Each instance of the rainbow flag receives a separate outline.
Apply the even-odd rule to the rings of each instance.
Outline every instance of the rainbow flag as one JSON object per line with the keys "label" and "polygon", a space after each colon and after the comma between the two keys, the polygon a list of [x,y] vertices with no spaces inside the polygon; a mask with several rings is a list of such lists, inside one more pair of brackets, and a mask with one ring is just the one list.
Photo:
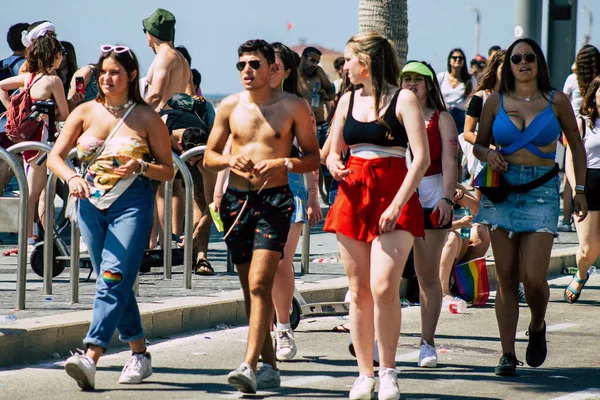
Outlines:
{"label": "rainbow flag", "polygon": [[477,188],[478,187],[500,187],[500,177],[501,173],[500,171],[496,171],[491,168],[486,164],[477,176],[473,182],[473,186]]}
{"label": "rainbow flag", "polygon": [[454,293],[466,301],[474,306],[481,306],[485,305],[489,297],[490,290],[487,272],[486,259],[484,257],[456,265],[453,269],[452,274],[454,282]]}

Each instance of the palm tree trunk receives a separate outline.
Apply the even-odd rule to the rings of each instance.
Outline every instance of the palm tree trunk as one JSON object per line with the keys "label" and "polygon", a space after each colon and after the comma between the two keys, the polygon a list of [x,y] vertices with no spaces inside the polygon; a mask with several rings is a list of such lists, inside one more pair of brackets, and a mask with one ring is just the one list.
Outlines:
{"label": "palm tree trunk", "polygon": [[408,51],[408,21],[407,0],[359,0],[359,32],[373,30],[382,34],[391,40],[394,44],[396,48],[401,66],[405,64]]}

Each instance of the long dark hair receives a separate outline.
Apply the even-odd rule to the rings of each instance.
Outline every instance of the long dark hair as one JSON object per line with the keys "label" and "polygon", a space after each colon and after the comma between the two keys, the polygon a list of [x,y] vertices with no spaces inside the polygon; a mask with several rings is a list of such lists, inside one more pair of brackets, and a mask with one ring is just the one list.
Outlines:
{"label": "long dark hair", "polygon": [[[49,31],[44,35],[33,40],[31,46],[28,47],[25,53],[27,63],[26,72],[50,74],[51,73],[56,56],[61,52],[62,47],[56,36],[55,32]],[[39,21],[34,23],[28,28],[28,32],[30,32],[37,26],[47,21]]]}
{"label": "long dark hair", "polygon": [[[447,111],[447,107],[437,79],[433,79],[428,76],[421,75],[425,81],[427,93],[427,107],[439,112]],[[432,66],[425,61],[409,60],[406,64],[417,62],[422,64],[426,66],[431,72],[434,77],[436,77],[436,73]],[[402,74],[402,80],[404,75]]]}
{"label": "long dark hair", "polygon": [[302,98],[298,83],[298,68],[295,59],[294,52],[287,46],[279,42],[275,42],[271,44],[274,50],[275,56],[279,56],[284,66],[285,71],[289,70],[290,74],[282,82],[282,90],[286,92],[294,94]]}
{"label": "long dark hair", "polygon": [[499,68],[501,68],[506,58],[506,50],[498,50],[491,58],[485,71],[483,76],[478,85],[475,91],[476,92],[483,90],[493,90],[497,83],[497,72]]}
{"label": "long dark hair", "polygon": [[464,98],[470,95],[473,89],[471,80],[471,76],[468,71],[467,65],[467,61],[466,56],[463,50],[459,48],[455,48],[450,51],[448,55],[447,62],[447,71],[449,74],[452,70],[451,64],[451,60],[452,54],[456,52],[460,52],[464,60],[462,68],[460,70],[460,79],[464,84],[465,88],[464,93]]}
{"label": "long dark hair", "polygon": [[516,45],[520,43],[524,43],[528,44],[536,55],[536,60],[538,68],[537,83],[539,89],[544,97],[554,89],[551,84],[547,64],[543,53],[539,45],[534,40],[527,38],[522,38],[513,42],[506,52],[505,61],[502,68],[501,80],[499,92],[502,93],[509,93],[515,90],[515,79],[511,69],[511,63],[510,59]]}
{"label": "long dark hair", "polygon": [[62,83],[65,89],[65,93],[67,93],[73,76],[78,68],[76,54],[74,46],[68,41],[60,41],[61,44],[66,53],[66,66],[67,72],[65,80],[66,81]]}
{"label": "long dark hair", "polygon": [[577,54],[575,62],[578,87],[582,97],[586,95],[589,86],[593,79],[600,75],[600,52],[594,45],[586,45],[581,48]]}
{"label": "long dark hair", "polygon": [[[128,90],[129,99],[133,100],[137,104],[143,105],[147,104],[141,96],[139,87],[139,66],[137,58],[132,50],[129,50],[121,53],[117,53],[113,50],[102,53],[99,59],[96,67],[97,71],[97,77],[101,77],[102,65],[103,61],[109,58],[113,59],[123,67],[127,73],[129,79]],[[99,85],[99,91],[96,100],[101,103],[105,103],[105,95],[102,90],[101,85]],[[135,70],[138,74],[135,79],[131,79]]]}
{"label": "long dark hair", "polygon": [[588,117],[588,124],[591,130],[594,125],[596,120],[599,116],[598,110],[598,106],[596,102],[596,93],[600,88],[600,76],[596,76],[593,80],[589,85],[587,91],[583,97],[581,107],[579,111],[580,115]]}
{"label": "long dark hair", "polygon": [[369,31],[356,34],[347,42],[347,46],[352,53],[356,55],[362,64],[366,66],[370,74],[373,92],[376,120],[377,123],[386,127],[388,139],[393,139],[393,133],[390,126],[385,122],[379,114],[381,110],[381,100],[383,91],[388,85],[397,86],[400,73],[400,66],[398,61],[397,54],[391,41],[382,35],[374,31]]}

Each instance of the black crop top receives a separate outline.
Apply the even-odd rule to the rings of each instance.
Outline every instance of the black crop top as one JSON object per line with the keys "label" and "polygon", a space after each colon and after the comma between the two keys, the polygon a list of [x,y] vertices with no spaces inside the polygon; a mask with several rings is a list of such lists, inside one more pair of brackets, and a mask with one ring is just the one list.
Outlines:
{"label": "black crop top", "polygon": [[390,104],[382,119],[391,127],[392,139],[387,138],[387,130],[385,126],[380,124],[375,121],[365,122],[358,121],[354,119],[352,114],[355,92],[352,91],[350,99],[348,112],[343,131],[343,136],[345,143],[349,146],[360,144],[371,144],[386,147],[401,147],[406,148],[408,145],[408,139],[405,127],[399,121],[395,113],[397,99],[401,89],[399,89],[394,95]]}

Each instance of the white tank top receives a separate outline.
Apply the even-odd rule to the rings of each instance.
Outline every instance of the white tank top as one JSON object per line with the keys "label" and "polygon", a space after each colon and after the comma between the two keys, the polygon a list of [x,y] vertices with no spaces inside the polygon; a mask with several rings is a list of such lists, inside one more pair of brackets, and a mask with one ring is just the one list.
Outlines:
{"label": "white tank top", "polygon": [[586,117],[585,122],[586,123],[584,136],[583,141],[587,156],[587,168],[594,169],[600,169],[600,118],[596,119],[593,128],[589,129],[588,120]]}

